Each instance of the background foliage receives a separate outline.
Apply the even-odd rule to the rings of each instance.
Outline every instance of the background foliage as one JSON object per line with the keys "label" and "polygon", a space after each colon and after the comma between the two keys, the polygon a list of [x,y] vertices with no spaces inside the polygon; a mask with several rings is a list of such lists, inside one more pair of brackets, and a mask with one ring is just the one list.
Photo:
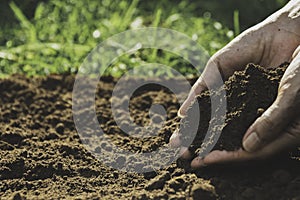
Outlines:
{"label": "background foliage", "polygon": [[[53,73],[75,73],[86,56],[98,43],[115,34],[126,30],[142,27],[161,27],[173,29],[187,34],[205,48],[211,55],[231,40],[235,34],[260,21],[285,4],[287,0],[255,0],[251,1],[241,0],[200,0],[196,1],[188,0],[162,0],[158,1],[128,0],[113,1],[109,0],[67,0],[63,1],[59,0],[38,1],[30,0],[16,0],[15,2],[4,0],[0,2],[0,24],[2,28],[0,32],[0,74],[24,73],[30,75],[41,75]],[[123,55],[106,72],[114,76],[119,76],[125,71],[146,62],[156,62],[171,66],[186,75],[195,73],[189,64],[182,59],[170,53],[146,49],[142,49],[130,55]]]}

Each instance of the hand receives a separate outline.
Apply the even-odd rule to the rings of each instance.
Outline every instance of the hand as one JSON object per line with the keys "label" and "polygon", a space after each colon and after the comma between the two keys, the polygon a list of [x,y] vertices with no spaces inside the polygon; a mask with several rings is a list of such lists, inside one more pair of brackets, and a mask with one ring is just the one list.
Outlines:
{"label": "hand", "polygon": [[278,95],[275,101],[261,117],[259,117],[247,131],[243,139],[243,150],[242,148],[237,151],[230,152],[226,151],[214,151],[212,152],[204,158],[196,158],[191,162],[192,167],[196,168],[209,165],[232,162],[237,162],[262,159],[296,146],[300,144],[300,116],[298,112],[300,108],[300,47],[299,45],[297,55],[287,69],[280,83]]}
{"label": "hand", "polygon": [[[286,61],[290,61],[294,52],[294,57],[293,61],[288,68],[280,84],[278,97],[271,107],[249,128],[245,135],[243,145],[245,150],[241,149],[235,152],[219,151],[213,151],[203,159],[195,158],[192,162],[193,167],[233,161],[241,161],[261,158],[272,154],[282,150],[289,146],[293,145],[296,141],[299,142],[300,122],[300,118],[295,116],[294,112],[300,107],[300,96],[299,92],[300,88],[299,76],[300,64],[299,48],[295,51],[300,43],[300,19],[299,14],[300,4],[296,1],[290,1],[286,6],[272,15],[264,21],[257,25],[249,29],[236,38],[213,56],[208,62],[206,67],[202,75],[192,88],[186,100],[178,112],[178,116],[184,116],[188,107],[189,107],[197,95],[207,88],[207,85],[212,84],[216,81],[217,73],[221,73],[225,80],[236,71],[241,70],[250,62],[269,67],[277,66]],[[172,146],[180,146],[181,141],[179,140],[180,132],[172,135],[170,142]],[[183,155],[184,159],[190,157],[190,152],[186,151]]]}

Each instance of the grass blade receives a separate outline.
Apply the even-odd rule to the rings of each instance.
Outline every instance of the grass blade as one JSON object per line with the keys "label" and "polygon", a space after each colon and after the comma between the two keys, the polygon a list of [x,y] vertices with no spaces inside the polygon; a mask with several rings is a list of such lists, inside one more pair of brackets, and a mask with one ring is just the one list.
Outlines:
{"label": "grass blade", "polygon": [[233,18],[234,22],[234,28],[235,36],[239,35],[240,33],[240,27],[239,16],[239,12],[240,11],[236,10],[235,9]]}
{"label": "grass blade", "polygon": [[30,42],[37,42],[37,37],[36,30],[33,24],[30,23],[30,22],[23,13],[21,9],[13,2],[13,1],[9,3],[9,5],[12,10],[17,18],[21,24],[21,26],[25,29],[25,33],[27,37],[29,43]]}

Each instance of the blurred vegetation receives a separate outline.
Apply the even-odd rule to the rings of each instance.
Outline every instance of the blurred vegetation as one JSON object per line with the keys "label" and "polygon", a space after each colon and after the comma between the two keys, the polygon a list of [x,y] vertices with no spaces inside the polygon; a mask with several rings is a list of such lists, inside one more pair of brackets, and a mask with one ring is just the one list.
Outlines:
{"label": "blurred vegetation", "polygon": [[[241,0],[228,0],[224,1],[210,0],[200,0],[196,1],[188,0],[162,0],[158,1],[126,0],[115,1],[105,0],[67,0],[63,1],[59,0],[38,1],[30,0],[21,0],[11,1],[5,0],[0,2],[0,24],[2,28],[0,32],[0,74],[24,73],[30,75],[41,75],[55,73],[75,73],[89,52],[98,44],[114,34],[127,30],[142,27],[161,27],[173,29],[187,34],[207,50],[210,56],[231,40],[235,34],[261,20],[286,3],[286,0],[255,0],[251,1]],[[191,65],[179,57],[170,53],[146,49],[141,49],[129,55],[125,55],[116,60],[107,72],[114,76],[120,76],[124,71],[148,62],[156,62],[170,66],[186,75],[195,73]]]}

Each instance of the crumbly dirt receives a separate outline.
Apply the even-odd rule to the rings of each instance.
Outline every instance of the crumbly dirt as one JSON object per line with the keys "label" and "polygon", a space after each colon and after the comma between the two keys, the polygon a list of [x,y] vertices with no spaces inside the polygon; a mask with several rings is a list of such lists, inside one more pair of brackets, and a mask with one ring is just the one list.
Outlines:
{"label": "crumbly dirt", "polygon": [[[191,151],[200,154],[202,150],[200,146],[206,147],[210,144],[215,144],[214,137],[203,142],[205,136],[208,132],[213,136],[220,132],[222,132],[213,149],[224,150],[236,150],[240,148],[243,136],[247,129],[258,117],[262,115],[267,108],[273,103],[276,98],[280,80],[284,73],[289,63],[285,63],[274,69],[265,70],[264,68],[251,64],[248,65],[244,71],[237,72],[225,82],[225,86],[214,91],[206,91],[200,94],[195,101],[187,111],[187,117],[181,120],[182,125],[179,132],[182,134],[182,139],[185,143],[190,141],[190,128],[196,126],[198,131],[193,142],[189,147]],[[211,102],[211,95],[215,96],[216,111],[211,112],[212,103]],[[222,106],[226,106],[227,109],[225,113],[218,112]],[[223,101],[220,97],[224,94],[221,89],[226,93],[226,101]],[[193,119],[198,119],[196,115],[200,115],[200,122]],[[215,117],[211,117],[214,113]],[[209,129],[209,125],[211,125],[211,129]],[[220,119],[224,120],[222,123]]]}
{"label": "crumbly dirt", "polygon": [[[0,97],[0,195],[1,199],[135,199],[300,199],[300,170],[299,148],[288,154],[279,155],[274,159],[259,163],[235,166],[220,166],[194,171],[188,170],[188,164],[183,165],[179,160],[162,169],[142,174],[122,172],[109,167],[94,157],[100,152],[110,150],[107,142],[98,143],[93,150],[88,151],[85,147],[75,128],[72,110],[72,92],[74,80],[74,76],[68,75],[53,75],[42,78],[29,78],[19,75],[14,75],[9,78],[0,80]],[[100,125],[111,142],[120,148],[137,153],[150,152],[166,145],[171,134],[179,125],[179,120],[176,116],[179,104],[174,94],[168,89],[158,85],[147,85],[138,89],[131,98],[125,96],[121,99],[113,99],[119,104],[129,101],[130,114],[136,123],[142,126],[151,125],[149,110],[153,103],[162,104],[167,111],[167,119],[162,129],[156,130],[154,125],[145,130],[136,127],[133,131],[139,136],[157,133],[143,139],[127,135],[116,124],[113,118],[110,105],[111,95],[117,80],[110,77],[105,77],[100,80],[96,95],[96,111]],[[215,147],[217,149],[235,149],[241,146],[241,139],[246,129],[272,102],[275,98],[279,81],[286,67],[266,71],[258,67],[250,66],[244,71],[235,73],[226,83],[228,109],[225,122],[220,139]],[[196,101],[200,103],[201,119],[199,132],[190,149],[199,154],[199,147],[203,139],[203,133],[209,124],[210,110],[209,92],[204,92]],[[119,164],[122,169],[126,170],[134,160],[134,156],[127,157],[122,155],[116,155],[113,161]],[[154,113],[152,118],[155,123],[161,121],[161,113]],[[120,126],[124,128],[132,125],[124,119]],[[86,131],[86,138],[92,138],[92,132]],[[146,159],[139,167],[148,167]],[[121,117],[127,113],[121,112],[117,114]],[[186,124],[193,122],[186,117]],[[189,132],[183,127],[181,132]],[[90,112],[83,109],[82,114]],[[136,80],[132,80],[132,84],[136,84]],[[82,120],[87,124],[91,122]],[[165,158],[169,156],[166,151]],[[197,79],[191,79],[192,83]]]}

